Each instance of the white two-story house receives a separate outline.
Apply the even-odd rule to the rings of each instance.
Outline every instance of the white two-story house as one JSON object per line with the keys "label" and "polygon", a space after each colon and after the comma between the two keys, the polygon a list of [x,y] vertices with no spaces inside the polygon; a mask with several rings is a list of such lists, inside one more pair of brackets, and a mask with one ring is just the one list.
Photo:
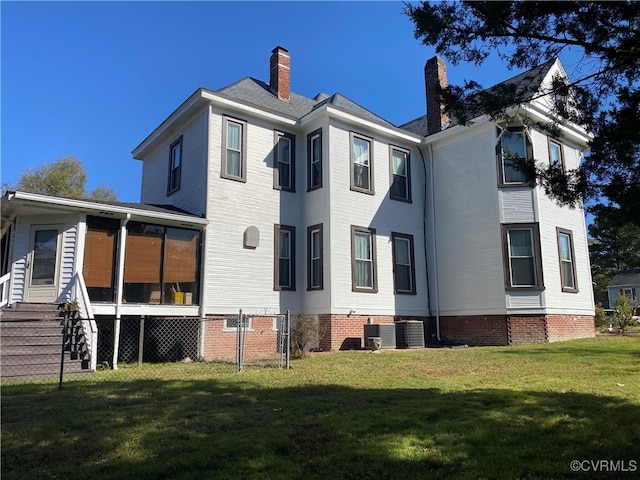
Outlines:
{"label": "white two-story house", "polygon": [[446,65],[437,57],[425,64],[427,114],[398,127],[339,94],[305,97],[291,92],[291,63],[288,51],[278,46],[271,53],[269,83],[248,77],[216,91],[199,88],[132,151],[142,165],[141,204],[78,201],[14,192],[2,198],[2,304],[15,305],[25,302],[61,302],[81,296],[82,313],[98,323],[98,347],[106,345],[113,363],[142,359],[151,346],[160,352],[156,358],[233,359],[236,353],[236,327],[239,310],[251,318],[246,340],[250,353],[275,352],[278,336],[273,317],[286,312],[317,317],[322,350],[364,347],[364,324],[422,320],[426,342],[504,345],[594,336],[594,307],[583,210],[559,206],[514,167],[514,159],[557,164],[568,170],[576,167],[588,146],[589,134],[577,125],[559,124],[559,135],[550,137],[534,125],[550,119],[549,93],[553,77],[567,75],[557,59],[503,82],[523,87],[526,99],[498,121],[480,113],[466,127],[447,117],[435,94],[437,85],[446,86]]}
{"label": "white two-story house", "polygon": [[[593,304],[583,211],[560,207],[509,164],[507,149],[531,160],[560,162],[568,169],[577,166],[590,138],[581,127],[561,126],[562,138],[550,138],[530,127],[531,121],[548,119],[549,106],[544,97],[513,108],[507,121],[497,122],[481,116],[468,127],[449,122],[433,99],[433,82],[446,83],[446,68],[440,59],[430,60],[425,69],[429,114],[398,128],[339,94],[307,98],[291,92],[290,59],[288,51],[278,46],[271,54],[269,84],[249,77],[216,91],[198,89],[132,152],[143,163],[142,202],[171,205],[208,219],[203,254],[202,302],[206,316],[222,318],[237,312],[290,312],[318,315],[324,348],[345,348],[362,346],[362,324],[407,319],[426,320],[428,339],[475,344],[505,344],[555,340],[593,335]],[[533,97],[550,86],[554,74],[565,74],[558,59],[509,81],[527,81]]]}

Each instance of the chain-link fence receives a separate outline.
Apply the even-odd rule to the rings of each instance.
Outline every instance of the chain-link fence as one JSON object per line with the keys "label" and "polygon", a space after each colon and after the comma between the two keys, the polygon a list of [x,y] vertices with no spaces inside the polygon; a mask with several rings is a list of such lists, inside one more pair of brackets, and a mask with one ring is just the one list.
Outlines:
{"label": "chain-link fence", "polygon": [[[261,365],[287,368],[289,361],[289,325],[286,314],[264,314],[257,315],[210,316],[203,319],[191,317],[154,317],[126,316],[117,321],[112,317],[99,317],[95,319],[98,330],[97,355],[97,369],[110,370],[116,365],[120,367],[141,365],[150,363],[191,362],[220,362],[237,364],[240,371],[247,365]],[[56,379],[60,373],[62,345],[64,341],[64,379],[92,374],[81,321],[70,321],[65,339],[62,320],[45,322],[17,322],[13,325],[2,322],[2,355],[1,370],[3,383],[9,381],[13,382]]]}

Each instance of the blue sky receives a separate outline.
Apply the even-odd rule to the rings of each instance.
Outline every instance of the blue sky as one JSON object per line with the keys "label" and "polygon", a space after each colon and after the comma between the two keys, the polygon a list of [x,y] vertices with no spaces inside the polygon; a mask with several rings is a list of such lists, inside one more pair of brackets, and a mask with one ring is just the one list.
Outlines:
{"label": "blue sky", "polygon": [[[131,151],[198,87],[216,90],[249,75],[268,82],[270,52],[278,44],[289,50],[291,57],[291,87],[294,92],[311,97],[321,91],[330,94],[339,92],[394,124],[401,124],[425,113],[424,63],[436,53],[413,37],[413,24],[402,12],[402,2],[1,2],[1,183],[14,182],[25,169],[37,167],[61,157],[73,155],[82,161],[88,175],[88,191],[101,184],[113,188],[121,201],[140,201],[141,162],[132,159]],[[468,65],[448,66],[449,83],[457,84],[473,79],[488,87],[516,74],[495,58],[478,68]]]}

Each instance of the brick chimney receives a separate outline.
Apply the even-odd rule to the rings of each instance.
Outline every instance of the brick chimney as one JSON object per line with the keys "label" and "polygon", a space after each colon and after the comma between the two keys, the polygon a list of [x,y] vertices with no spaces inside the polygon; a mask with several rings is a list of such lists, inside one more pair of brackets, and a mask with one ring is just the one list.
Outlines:
{"label": "brick chimney", "polygon": [[277,95],[279,99],[288,102],[290,99],[290,57],[287,50],[279,46],[272,50],[272,55],[270,59],[270,86],[273,92]]}
{"label": "brick chimney", "polygon": [[444,111],[444,105],[440,102],[436,92],[436,85],[445,88],[448,86],[446,63],[442,58],[435,56],[427,61],[424,68],[426,91],[427,115],[427,124],[429,134],[438,132],[445,128],[449,123],[449,116]]}

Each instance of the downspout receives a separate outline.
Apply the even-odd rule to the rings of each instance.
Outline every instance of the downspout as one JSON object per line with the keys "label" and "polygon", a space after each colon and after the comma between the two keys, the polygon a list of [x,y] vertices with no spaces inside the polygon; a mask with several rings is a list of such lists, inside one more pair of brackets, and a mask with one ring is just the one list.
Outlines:
{"label": "downspout", "polygon": [[205,340],[206,332],[206,301],[207,281],[206,268],[208,255],[207,254],[207,225],[201,232],[200,260],[199,277],[200,277],[199,300],[199,331],[198,356],[200,360],[205,360],[205,350],[206,344]]}
{"label": "downspout", "polygon": [[114,326],[114,339],[112,363],[112,368],[117,371],[118,367],[118,356],[121,321],[121,312],[123,293],[124,276],[125,248],[127,233],[126,225],[127,225],[131,217],[127,212],[126,216],[121,223],[119,239],[120,246],[119,250],[118,267],[118,282],[116,288],[116,300]]}
{"label": "downspout", "polygon": [[[200,279],[199,298],[199,326],[198,355],[199,359],[205,360],[206,336],[207,325],[206,316],[207,307],[206,303],[208,287],[207,280],[208,246],[207,231],[208,224],[201,231],[200,262],[200,266],[198,274]],[[204,164],[204,170],[205,186],[203,194],[203,217],[208,219],[209,205],[210,152],[207,148]],[[207,109],[205,128],[205,137],[209,146],[211,133],[210,123],[213,112],[212,106],[209,102]]]}
{"label": "downspout", "polygon": [[425,157],[419,145],[418,150],[421,156],[424,176],[423,179],[423,213],[422,217],[423,229],[423,253],[424,257],[427,289],[427,302],[428,316],[432,318],[431,293],[430,285],[429,266],[427,243],[427,210],[428,206],[427,197],[427,178],[428,174],[427,170]]}
{"label": "downspout", "polygon": [[435,218],[436,214],[435,202],[433,164],[434,165],[432,144],[428,144],[429,156],[429,177],[430,196],[432,212],[432,222],[431,226],[432,236],[433,252],[434,284],[434,296],[436,325],[436,337],[438,342],[441,342],[440,327],[439,294],[438,283],[439,285],[437,251],[435,226],[436,222]]}

